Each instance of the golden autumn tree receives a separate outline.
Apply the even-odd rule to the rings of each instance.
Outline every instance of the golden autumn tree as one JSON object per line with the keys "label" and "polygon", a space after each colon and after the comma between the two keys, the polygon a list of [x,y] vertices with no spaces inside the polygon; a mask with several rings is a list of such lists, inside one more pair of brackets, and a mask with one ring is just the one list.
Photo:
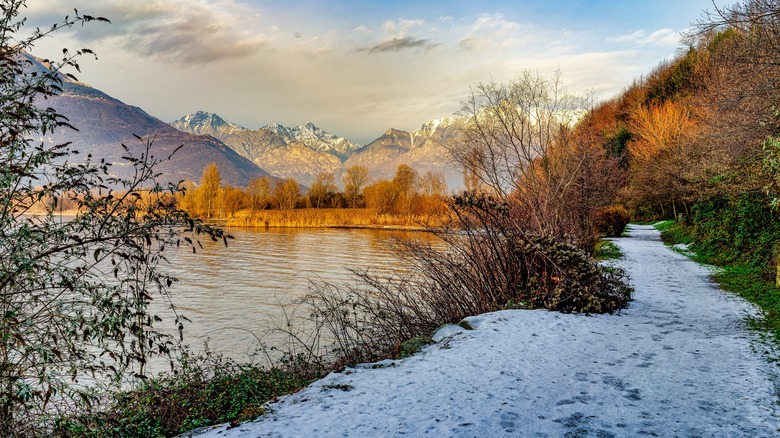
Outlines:
{"label": "golden autumn tree", "polygon": [[398,213],[407,215],[411,214],[412,206],[417,195],[418,181],[419,177],[417,172],[407,164],[401,164],[396,168],[396,173],[392,181],[393,189],[395,193],[395,206],[394,210]]}
{"label": "golden autumn tree", "polygon": [[204,168],[203,175],[200,183],[196,191],[201,214],[208,219],[214,218],[218,216],[220,211],[220,204],[221,198],[220,189],[222,180],[217,163],[211,163]]}
{"label": "golden autumn tree", "polygon": [[195,217],[199,216],[198,205],[196,194],[197,185],[191,180],[186,180],[182,185],[182,191],[178,192],[175,197],[177,207]]}
{"label": "golden autumn tree", "polygon": [[363,190],[366,206],[368,208],[373,210],[379,214],[396,214],[396,209],[397,193],[394,189],[394,186],[390,180],[380,180],[370,185]]}
{"label": "golden autumn tree", "polygon": [[225,216],[232,218],[234,218],[237,212],[245,207],[247,197],[245,192],[239,188],[229,185],[221,188],[222,204]]}
{"label": "golden autumn tree", "polygon": [[277,182],[274,188],[272,197],[277,207],[281,210],[291,210],[295,208],[300,195],[300,187],[296,180],[292,178],[287,178],[286,180]]}
{"label": "golden autumn tree", "polygon": [[328,199],[329,196],[337,190],[335,183],[335,175],[331,172],[327,171],[323,171],[318,173],[308,192],[309,205],[315,208],[320,208],[324,205],[324,201]]}
{"label": "golden autumn tree", "polygon": [[632,139],[629,145],[629,157],[631,168],[631,181],[629,189],[630,196],[635,204],[657,204],[663,211],[670,206],[672,211],[676,215],[678,206],[683,208],[691,201],[694,179],[691,154],[695,149],[695,142],[697,131],[697,125],[689,108],[685,103],[668,100],[662,103],[643,106],[633,113],[629,123]]}
{"label": "golden autumn tree", "polygon": [[417,198],[412,210],[416,214],[425,214],[440,215],[445,213],[447,209],[447,185],[443,173],[437,172],[427,171],[419,178]]}

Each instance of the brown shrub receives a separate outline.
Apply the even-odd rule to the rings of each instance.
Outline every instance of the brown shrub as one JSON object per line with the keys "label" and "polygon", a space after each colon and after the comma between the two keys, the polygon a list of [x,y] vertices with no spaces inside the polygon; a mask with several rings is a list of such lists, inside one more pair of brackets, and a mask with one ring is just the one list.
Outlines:
{"label": "brown shrub", "polygon": [[612,206],[603,209],[597,212],[594,217],[594,225],[599,234],[605,237],[617,237],[621,236],[630,220],[630,213],[622,206]]}

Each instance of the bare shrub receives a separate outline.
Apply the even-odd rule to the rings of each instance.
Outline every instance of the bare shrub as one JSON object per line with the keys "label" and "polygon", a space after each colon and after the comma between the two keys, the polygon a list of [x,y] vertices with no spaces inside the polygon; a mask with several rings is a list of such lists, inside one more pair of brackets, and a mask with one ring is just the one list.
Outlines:
{"label": "bare shrub", "polygon": [[399,242],[399,249],[408,263],[406,271],[387,278],[377,277],[368,272],[356,272],[356,282],[348,285],[314,283],[302,303],[307,309],[308,322],[318,334],[307,339],[317,339],[317,344],[310,342],[305,349],[311,358],[320,355],[325,366],[341,366],[398,356],[403,342],[416,337],[428,335],[444,323],[457,323],[465,317],[510,307],[541,308],[565,312],[612,313],[627,306],[632,290],[624,283],[625,274],[620,269],[597,264],[588,254],[572,245],[550,237],[524,232],[513,219],[511,206],[487,195],[463,194],[452,201],[453,221],[447,228],[432,230],[444,245],[435,245],[418,241]]}
{"label": "bare shrub", "polygon": [[[468,120],[460,138],[445,145],[454,161],[463,167],[473,190],[453,198],[450,203],[451,221],[443,227],[431,230],[441,241],[443,249],[427,243],[411,242],[401,243],[402,256],[408,261],[407,271],[387,280],[361,271],[354,285],[315,284],[303,302],[309,310],[310,322],[320,334],[309,339],[333,339],[333,348],[324,351],[332,363],[342,365],[398,355],[404,341],[430,334],[439,324],[459,322],[464,317],[509,307],[542,308],[564,312],[611,313],[627,306],[632,291],[624,282],[625,274],[619,269],[598,265],[586,251],[592,251],[596,238],[591,223],[594,212],[610,204],[622,180],[619,159],[608,156],[587,126],[578,131],[574,126],[590,106],[590,97],[568,93],[558,73],[549,79],[526,72],[507,86],[494,83],[477,84],[461,112]],[[316,351],[312,342],[303,350]]]}

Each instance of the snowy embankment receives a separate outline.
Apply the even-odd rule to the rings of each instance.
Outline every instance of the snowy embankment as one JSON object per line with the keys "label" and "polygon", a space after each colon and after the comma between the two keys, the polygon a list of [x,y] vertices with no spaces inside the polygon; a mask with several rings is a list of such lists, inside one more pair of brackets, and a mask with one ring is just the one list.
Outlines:
{"label": "snowy embankment", "polygon": [[636,289],[634,301],[622,314],[590,316],[562,314],[545,311],[504,311],[467,318],[474,331],[451,330],[452,334],[408,359],[364,365],[327,376],[304,390],[269,405],[270,415],[230,429],[222,425],[198,437],[272,436],[277,437],[357,436],[535,436],[540,437],[583,436],[779,436],[780,424],[775,384],[776,365],[768,363],[764,348],[744,326],[745,316],[756,311],[750,305],[717,289],[709,280],[709,271],[665,247],[652,227],[633,226],[631,238],[615,240],[626,256],[619,263],[626,268]]}

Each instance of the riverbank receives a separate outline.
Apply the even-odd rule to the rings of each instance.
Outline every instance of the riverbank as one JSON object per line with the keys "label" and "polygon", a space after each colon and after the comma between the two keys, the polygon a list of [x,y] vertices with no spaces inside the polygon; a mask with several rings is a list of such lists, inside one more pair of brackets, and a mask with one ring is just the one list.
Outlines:
{"label": "riverbank", "polygon": [[712,286],[709,270],[663,246],[657,231],[648,226],[632,226],[631,237],[614,241],[626,256],[617,263],[628,270],[636,289],[633,304],[619,315],[586,316],[536,311],[508,310],[467,318],[472,330],[450,328],[449,337],[439,332],[438,343],[407,359],[364,365],[331,374],[302,391],[266,406],[271,414],[233,428],[223,425],[197,436],[205,437],[258,436],[389,436],[398,434],[444,436],[563,436],[570,433],[579,436],[776,436],[780,427],[777,405],[777,365],[770,363],[756,334],[745,329],[745,318],[756,313],[755,307]]}

